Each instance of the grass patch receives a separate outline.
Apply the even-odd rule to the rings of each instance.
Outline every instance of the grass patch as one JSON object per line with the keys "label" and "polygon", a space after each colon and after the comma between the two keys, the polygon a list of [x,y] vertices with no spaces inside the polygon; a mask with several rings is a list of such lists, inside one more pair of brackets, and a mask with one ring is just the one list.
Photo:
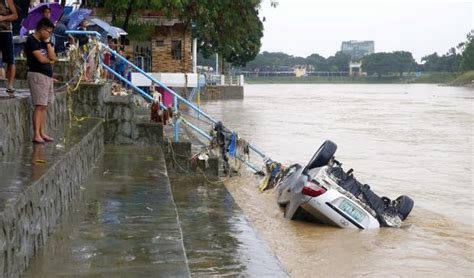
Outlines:
{"label": "grass patch", "polygon": [[458,86],[469,85],[474,84],[473,82],[474,80],[474,71],[469,71],[460,75],[449,84],[451,85]]}
{"label": "grass patch", "polygon": [[407,83],[432,83],[436,84],[447,83],[452,81],[458,76],[454,73],[424,73],[422,76],[418,77],[410,78]]}
{"label": "grass patch", "polygon": [[[425,73],[419,77],[411,76],[402,76],[394,75],[377,77],[377,76],[352,77],[344,76],[323,77],[319,76],[310,76],[302,77],[288,76],[270,77],[266,76],[250,77],[245,78],[245,82],[249,84],[325,84],[400,84],[413,83],[450,84],[459,76],[454,73]],[[469,82],[474,74],[474,70],[468,74],[463,76],[462,80],[468,80]],[[466,82],[461,80],[458,82]]]}

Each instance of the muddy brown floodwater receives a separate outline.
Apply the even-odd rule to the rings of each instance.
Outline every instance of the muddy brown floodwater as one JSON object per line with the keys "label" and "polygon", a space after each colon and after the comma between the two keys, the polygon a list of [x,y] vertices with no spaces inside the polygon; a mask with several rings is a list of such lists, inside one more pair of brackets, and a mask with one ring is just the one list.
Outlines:
{"label": "muddy brown floodwater", "polygon": [[274,192],[257,193],[258,178],[248,174],[224,182],[232,195],[292,277],[337,276],[404,276],[457,277],[474,275],[473,168],[474,89],[446,87],[431,85],[319,85],[309,84],[271,85],[246,85],[244,100],[209,101],[203,104],[203,110],[223,122],[272,158],[287,165],[298,162],[304,165],[325,139],[330,139],[338,144],[337,158],[342,162],[345,169],[354,168],[356,178],[369,184],[376,193],[393,198],[403,194],[411,196],[415,201],[414,210],[400,229],[385,228],[369,231],[345,230],[312,223],[285,220],[275,201]]}

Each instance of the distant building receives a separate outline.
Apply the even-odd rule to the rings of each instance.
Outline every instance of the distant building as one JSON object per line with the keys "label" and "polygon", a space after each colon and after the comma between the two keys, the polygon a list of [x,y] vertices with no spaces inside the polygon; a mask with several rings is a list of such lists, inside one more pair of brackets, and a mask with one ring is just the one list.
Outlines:
{"label": "distant building", "polygon": [[364,56],[374,53],[374,41],[360,41],[352,40],[350,41],[343,41],[341,45],[341,52],[346,53],[351,55],[351,59],[355,61],[360,59]]}
{"label": "distant building", "polygon": [[292,68],[296,77],[302,77],[308,75],[306,74],[306,70],[307,70],[305,65],[297,65]]}

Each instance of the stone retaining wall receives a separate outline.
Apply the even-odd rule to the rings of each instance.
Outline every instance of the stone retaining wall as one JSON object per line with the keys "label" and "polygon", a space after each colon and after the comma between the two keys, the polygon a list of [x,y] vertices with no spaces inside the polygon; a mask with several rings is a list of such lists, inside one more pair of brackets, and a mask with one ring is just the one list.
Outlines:
{"label": "stone retaining wall", "polygon": [[103,117],[105,121],[105,142],[116,144],[143,144],[150,145],[163,143],[163,130],[161,124],[137,119],[136,114],[136,106],[134,102],[134,96],[130,95],[122,96],[113,96],[110,94],[111,88],[111,83],[103,84],[83,84],[78,91],[73,93],[73,100],[74,114],[79,117],[84,116]]}
{"label": "stone retaining wall", "polygon": [[[2,99],[0,102],[0,157],[1,157],[19,149],[25,142],[30,142],[33,133],[32,122],[32,116],[33,106],[32,108],[30,97],[19,97],[11,99]],[[47,128],[49,130],[56,130],[65,123],[68,118],[66,99],[66,93],[55,93],[55,102],[48,107]]]}
{"label": "stone retaining wall", "polygon": [[[69,61],[67,60],[61,59],[57,61],[56,61],[53,68],[53,72],[54,78],[58,79],[57,80],[66,82],[70,77]],[[20,80],[26,80],[27,70],[26,58],[16,58],[16,78]]]}
{"label": "stone retaining wall", "polygon": [[[75,142],[65,155],[59,159],[38,179],[33,181],[17,196],[16,201],[0,212],[0,277],[19,277],[26,268],[31,258],[46,241],[49,235],[53,232],[54,228],[64,211],[67,210],[79,191],[79,186],[87,177],[93,166],[95,161],[103,151],[103,126],[101,120],[94,120],[90,131],[76,143]],[[84,122],[81,128],[85,128]]]}

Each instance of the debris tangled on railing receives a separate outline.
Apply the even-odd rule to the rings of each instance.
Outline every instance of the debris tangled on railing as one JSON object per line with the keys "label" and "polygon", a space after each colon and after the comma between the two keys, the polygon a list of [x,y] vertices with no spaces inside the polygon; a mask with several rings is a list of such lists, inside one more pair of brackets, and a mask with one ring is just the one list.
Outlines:
{"label": "debris tangled on railing", "polygon": [[[101,37],[97,32],[89,31],[67,31],[68,34],[86,35],[91,36],[88,47],[84,51],[72,48],[70,57],[72,57],[71,65],[76,72],[80,72],[80,77],[78,82],[71,92],[75,91],[82,79],[94,82],[99,82],[101,77],[107,75],[101,74],[103,69],[107,70],[127,88],[136,92],[148,102],[153,104],[153,99],[151,95],[133,84],[127,78],[120,74],[103,62],[102,55],[107,52],[126,64],[132,69],[138,72],[151,81],[154,86],[159,86],[174,97],[174,107],[172,108],[159,104],[160,109],[156,109],[156,104],[153,112],[152,104],[145,104],[145,106],[150,108],[152,119],[160,119],[160,110],[168,112],[168,117],[173,117],[172,121],[174,128],[174,140],[179,141],[179,132],[181,123],[188,126],[200,135],[211,141],[207,151],[210,152],[218,149],[218,153],[224,161],[224,173],[231,176],[233,169],[240,169],[242,163],[260,175],[265,175],[264,171],[255,166],[250,160],[250,151],[252,151],[264,159],[264,164],[268,164],[272,161],[255,147],[239,137],[237,133],[232,132],[203,111],[193,103],[186,99],[169,88],[150,74],[145,72],[127,59],[123,57],[113,49],[96,39]],[[179,109],[179,102],[183,103],[198,113],[198,121],[201,116],[214,127],[211,136],[184,118]],[[230,167],[228,153],[234,162],[238,163],[238,167]],[[115,95],[122,95],[129,92],[118,90],[114,90]],[[201,159],[205,159],[207,154],[203,152],[203,155],[198,155],[194,158]],[[269,174],[274,174],[271,179],[275,179],[275,174],[273,170]],[[166,119],[161,120],[166,123]]]}
{"label": "debris tangled on railing", "polygon": [[265,166],[266,174],[264,178],[261,181],[259,185],[259,190],[262,192],[268,189],[274,188],[286,173],[285,170],[285,165],[284,167],[281,163],[274,161],[268,161]]}

